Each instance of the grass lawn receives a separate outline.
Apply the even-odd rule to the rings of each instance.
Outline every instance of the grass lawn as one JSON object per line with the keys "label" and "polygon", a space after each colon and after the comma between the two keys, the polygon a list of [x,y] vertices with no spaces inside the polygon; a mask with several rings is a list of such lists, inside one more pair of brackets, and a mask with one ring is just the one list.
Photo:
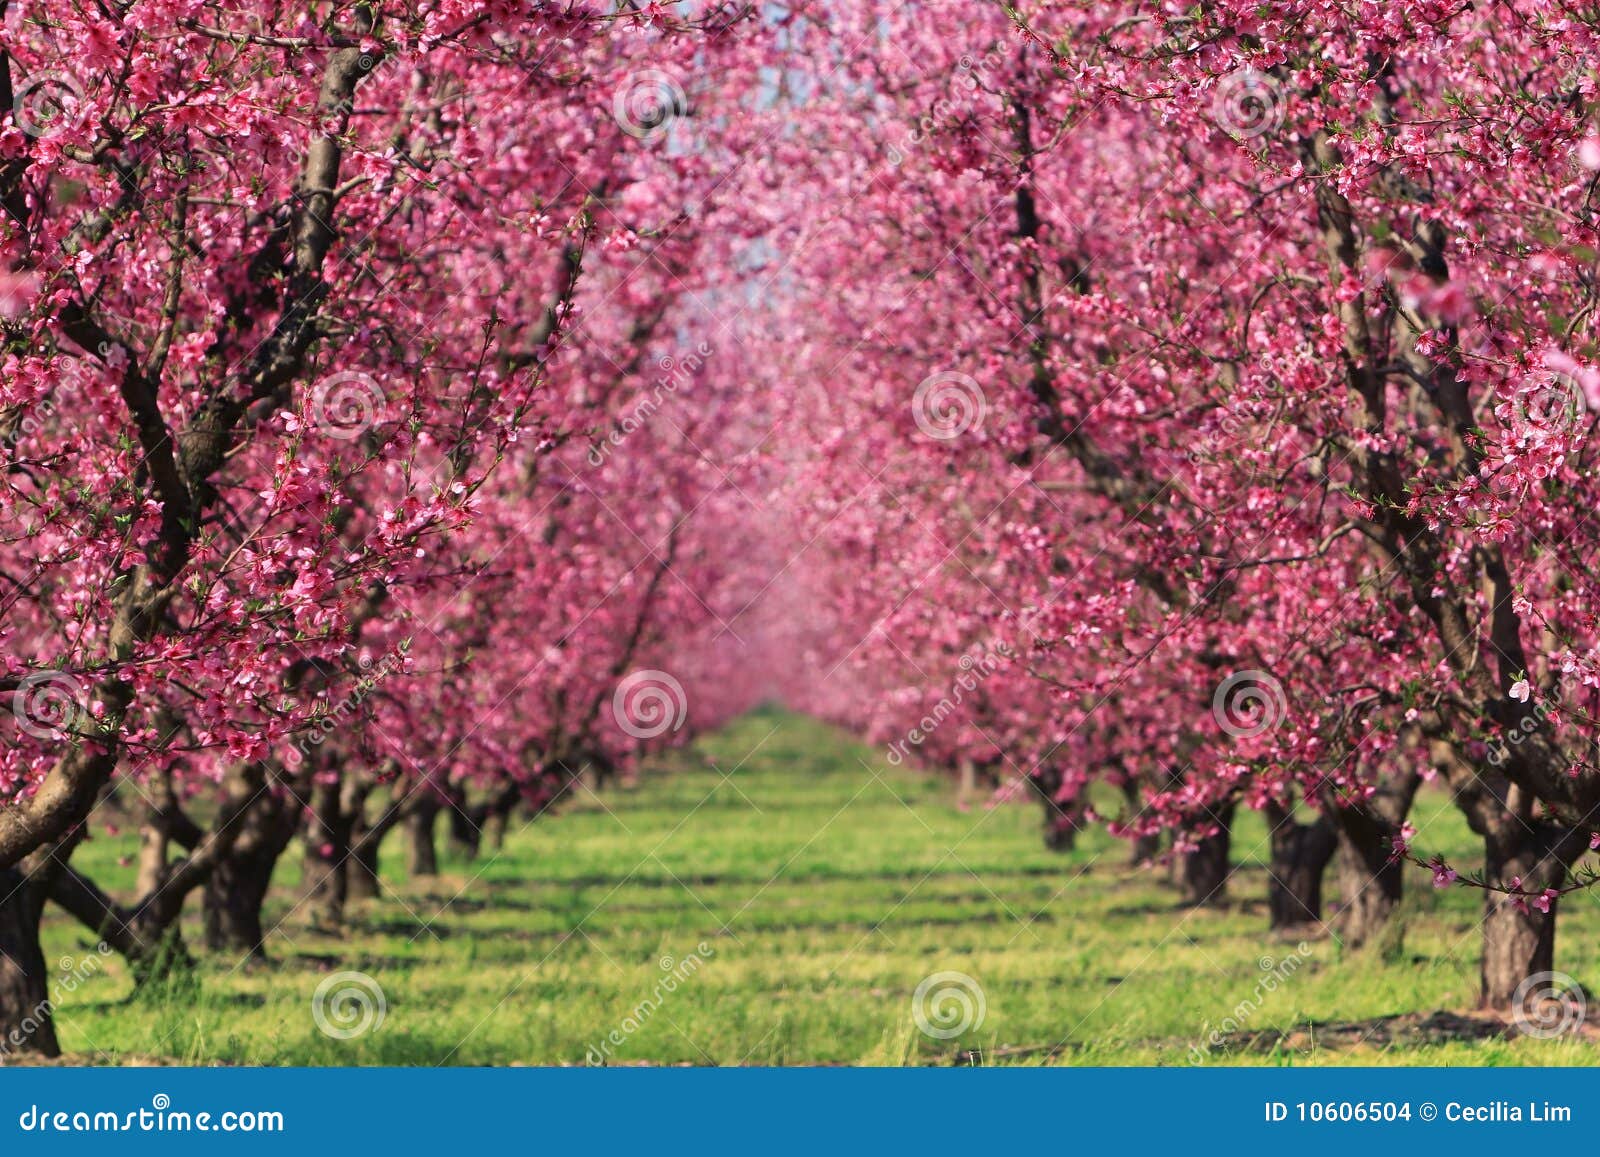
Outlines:
{"label": "grass lawn", "polygon": [[[1404,950],[1390,958],[1343,952],[1334,940],[1278,941],[1266,933],[1263,823],[1252,814],[1238,824],[1230,907],[1184,911],[1161,870],[1127,868],[1125,845],[1097,831],[1066,855],[1042,849],[1035,806],[958,809],[952,784],[905,770],[815,722],[775,712],[757,712],[640,779],[509,834],[504,849],[471,862],[445,856],[442,876],[420,884],[400,878],[398,837],[384,852],[392,897],[354,909],[351,931],[340,939],[314,932],[295,900],[298,848],[285,858],[270,909],[272,963],[242,969],[235,959],[203,955],[196,984],[138,998],[115,956],[58,1003],[61,1041],[71,1063],[400,1064],[582,1064],[592,1049],[618,1064],[1190,1064],[1194,1046],[1231,1016],[1250,1034],[1204,1056],[1205,1064],[1593,1064],[1592,1043],[1493,1035],[1468,1040],[1435,1011],[1468,1011],[1476,994],[1478,895],[1463,888],[1436,892],[1421,869],[1410,873]],[[310,1009],[317,984],[342,969],[364,971],[382,987],[387,1011],[380,1028],[349,1040],[319,1031]],[[926,976],[962,972],[982,988],[983,1020],[950,1040],[918,1031],[912,994]],[[1564,905],[1557,965],[1582,981],[1599,976],[1600,912],[1588,891]],[[1419,846],[1475,862],[1473,837],[1442,795],[1426,793],[1418,807]],[[133,835],[97,836],[78,853],[102,884],[131,888]],[[47,913],[46,958],[69,970],[93,953],[93,937],[54,910]],[[659,995],[659,1006],[637,1021],[636,1006]],[[187,937],[199,941],[197,896]]]}

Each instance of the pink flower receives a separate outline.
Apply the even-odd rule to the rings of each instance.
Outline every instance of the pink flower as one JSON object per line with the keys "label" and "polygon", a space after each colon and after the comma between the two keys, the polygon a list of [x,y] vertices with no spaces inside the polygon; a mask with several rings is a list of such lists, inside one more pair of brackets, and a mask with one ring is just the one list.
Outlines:
{"label": "pink flower", "polygon": [[15,318],[27,312],[37,294],[38,286],[38,276],[30,272],[0,272],[0,317]]}
{"label": "pink flower", "polygon": [[1578,160],[1583,167],[1592,170],[1600,170],[1600,137],[1590,136],[1580,142],[1578,149]]}
{"label": "pink flower", "polygon": [[1509,691],[1510,697],[1520,702],[1527,702],[1530,696],[1531,690],[1528,680],[1519,678],[1512,686]]}
{"label": "pink flower", "polygon": [[1549,913],[1552,904],[1560,895],[1559,890],[1546,888],[1540,896],[1533,900],[1533,906],[1543,913]]}
{"label": "pink flower", "polygon": [[1430,861],[1428,865],[1433,872],[1433,883],[1436,888],[1446,888],[1458,878],[1457,872],[1447,866],[1441,856],[1435,856]]}

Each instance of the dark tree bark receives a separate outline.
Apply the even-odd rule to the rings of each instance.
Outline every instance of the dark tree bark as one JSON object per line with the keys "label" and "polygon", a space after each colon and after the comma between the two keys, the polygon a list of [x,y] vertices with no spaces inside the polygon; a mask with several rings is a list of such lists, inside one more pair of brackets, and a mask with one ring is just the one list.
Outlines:
{"label": "dark tree bark", "polygon": [[1532,975],[1553,970],[1557,901],[1552,900],[1544,912],[1526,894],[1520,903],[1498,887],[1533,895],[1565,884],[1570,867],[1588,848],[1587,829],[1563,826],[1536,811],[1533,795],[1492,768],[1479,768],[1442,742],[1434,744],[1435,762],[1448,776],[1456,800],[1485,846],[1485,913],[1480,974],[1480,1007],[1509,1010],[1519,984]]}
{"label": "dark tree bark", "polygon": [[1400,829],[1359,806],[1336,808],[1333,812],[1339,849],[1337,872],[1341,905],[1335,927],[1344,944],[1354,949],[1386,941],[1395,952],[1401,947],[1391,926],[1403,897],[1404,863],[1391,855],[1392,842]]}
{"label": "dark tree bark", "polygon": [[352,820],[345,810],[342,784],[338,782],[320,782],[313,788],[311,812],[306,823],[303,864],[304,892],[313,927],[325,932],[336,933],[344,929],[348,881],[347,865],[349,857]]}
{"label": "dark tree bark", "polygon": [[522,798],[520,785],[512,783],[505,786],[487,802],[482,822],[483,840],[491,850],[498,852],[503,846],[508,825]]}
{"label": "dark tree bark", "polygon": [[375,837],[364,815],[359,815],[352,826],[347,886],[350,899],[369,900],[378,898],[381,894],[381,884],[379,874],[379,861],[380,839]]}
{"label": "dark tree bark", "polygon": [[53,1057],[61,1053],[53,1025],[53,1007],[49,993],[49,976],[40,943],[39,926],[47,892],[41,881],[33,877],[26,864],[19,868],[0,868],[0,1055],[30,1053]]}
{"label": "dark tree bark", "polygon": [[1272,803],[1264,812],[1271,827],[1269,867],[1269,927],[1275,931],[1311,924],[1321,924],[1324,874],[1337,846],[1334,823],[1326,815],[1320,815],[1311,823],[1297,822],[1288,808]]}
{"label": "dark tree bark", "polygon": [[432,877],[438,874],[438,863],[435,835],[436,819],[443,806],[427,786],[417,789],[416,795],[408,807],[404,823],[408,838],[408,873],[413,877]]}
{"label": "dark tree bark", "polygon": [[446,807],[450,845],[453,850],[469,862],[477,858],[481,846],[484,809],[469,805],[464,791],[457,789],[451,793]]}
{"label": "dark tree bark", "polygon": [[1391,850],[1412,805],[1421,781],[1420,771],[1409,769],[1375,776],[1378,790],[1360,802],[1342,802],[1330,795],[1324,801],[1324,811],[1334,823],[1339,852],[1336,871],[1340,895],[1340,910],[1334,926],[1342,942],[1351,949],[1380,944],[1389,955],[1400,952],[1404,929],[1396,917],[1403,895],[1405,862],[1396,859]]}
{"label": "dark tree bark", "polygon": [[1181,855],[1181,882],[1184,903],[1193,906],[1220,904],[1225,898],[1227,880],[1230,874],[1231,824],[1236,805],[1229,802],[1208,808],[1195,819],[1195,827],[1214,830],[1199,837],[1195,848]]}
{"label": "dark tree bark", "polygon": [[[1485,892],[1480,1004],[1484,1008],[1511,1009],[1518,986],[1531,975],[1554,970],[1555,931],[1559,900],[1550,900],[1548,912],[1542,911],[1528,898],[1521,902],[1499,891]],[[1526,824],[1506,824],[1489,833],[1485,840],[1485,883],[1509,889],[1517,879],[1519,891],[1533,893],[1564,885],[1570,865],[1588,848],[1586,834],[1543,821]]]}
{"label": "dark tree bark", "polygon": [[208,949],[259,959],[266,958],[262,913],[276,865],[292,840],[299,822],[300,800],[286,784],[274,791],[264,793],[239,820],[240,830],[230,854],[219,863],[205,885],[203,896],[204,937]]}
{"label": "dark tree bark", "polygon": [[276,863],[289,842],[287,838],[280,841],[264,837],[249,848],[221,864],[206,885],[203,895],[204,938],[207,947],[216,951],[242,954],[248,958],[265,958],[263,907]]}
{"label": "dark tree bark", "polygon": [[352,827],[349,872],[349,891],[353,898],[377,898],[382,894],[379,853],[382,841],[404,815],[407,790],[403,781],[392,784],[389,802],[376,819],[369,821],[365,814],[365,805],[356,813]]}
{"label": "dark tree bark", "polygon": [[[77,919],[128,962],[140,990],[161,983],[190,978],[193,961],[182,938],[180,919],[189,893],[206,884],[233,851],[247,814],[260,802],[266,769],[260,763],[234,765],[226,776],[221,800],[211,831],[202,833],[184,815],[169,792],[164,800],[159,790],[146,817],[145,849],[147,858],[140,871],[147,888],[131,905],[123,906],[68,863],[76,837],[39,854],[49,858],[49,898]],[[198,837],[192,851],[178,860],[167,860],[168,832]]]}
{"label": "dark tree bark", "polygon": [[1058,767],[1042,767],[1027,778],[1036,798],[1040,801],[1043,813],[1042,830],[1045,848],[1057,852],[1069,852],[1075,848],[1077,833],[1083,823],[1084,807],[1077,799],[1062,802],[1058,798],[1065,777]]}
{"label": "dark tree bark", "polygon": [[194,962],[182,938],[179,921],[186,896],[200,881],[185,881],[170,867],[158,887],[129,908],[121,905],[86,877],[63,863],[54,876],[49,898],[76,918],[128,962],[139,990],[189,976]]}

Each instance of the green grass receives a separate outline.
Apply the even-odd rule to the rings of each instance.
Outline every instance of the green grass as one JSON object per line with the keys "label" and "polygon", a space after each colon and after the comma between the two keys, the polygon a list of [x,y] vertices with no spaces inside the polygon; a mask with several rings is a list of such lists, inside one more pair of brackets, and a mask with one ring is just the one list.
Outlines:
{"label": "green grass", "polygon": [[[1263,824],[1252,814],[1237,825],[1232,903],[1222,910],[1182,910],[1162,871],[1128,869],[1124,845],[1097,831],[1064,856],[1042,849],[1035,806],[958,809],[952,784],[913,773],[807,719],[759,711],[624,787],[511,833],[502,851],[471,863],[446,857],[444,875],[423,884],[388,875],[394,895],[354,910],[351,931],[340,939],[313,932],[292,891],[298,854],[292,849],[269,907],[271,965],[241,969],[234,959],[203,955],[194,986],[134,998],[127,969],[115,958],[58,1003],[61,1043],[75,1063],[404,1064],[580,1064],[664,979],[663,958],[680,963],[705,943],[704,964],[611,1052],[610,1063],[706,1064],[937,1063],[1187,1064],[1201,1039],[1250,999],[1241,1028],[1296,1034],[1277,1046],[1213,1051],[1208,1064],[1592,1064],[1591,1045],[1518,1037],[1327,1045],[1301,1030],[1308,1024],[1471,1007],[1476,985],[1478,896],[1464,889],[1433,890],[1424,871],[1410,874],[1404,951],[1388,961],[1317,939],[1294,974],[1263,993],[1263,957],[1281,962],[1297,949],[1266,934]],[[388,1012],[380,1030],[337,1040],[319,1031],[310,1010],[316,985],[338,969],[362,970],[382,985]],[[966,973],[982,987],[985,1019],[954,1040],[933,1039],[916,1028],[911,995],[923,978],[941,970]],[[1581,980],[1598,975],[1596,903],[1582,893],[1563,912],[1558,965]],[[1444,797],[1426,793],[1418,808],[1419,846],[1472,858],[1473,840]],[[132,836],[98,837],[80,851],[83,864],[112,887],[131,887]],[[92,936],[54,912],[45,928],[47,959],[67,964],[92,951]],[[402,857],[386,847],[386,874]]]}

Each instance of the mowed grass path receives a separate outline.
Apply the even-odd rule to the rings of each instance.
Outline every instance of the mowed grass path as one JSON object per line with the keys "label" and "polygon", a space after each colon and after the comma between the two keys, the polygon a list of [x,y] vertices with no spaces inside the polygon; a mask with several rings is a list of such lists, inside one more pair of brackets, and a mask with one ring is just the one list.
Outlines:
{"label": "mowed grass path", "polygon": [[[1314,939],[1291,976],[1265,983],[1298,948],[1266,934],[1263,825],[1252,815],[1236,832],[1233,903],[1224,910],[1182,910],[1162,871],[1128,869],[1124,844],[1093,832],[1066,856],[1042,849],[1035,805],[958,809],[952,784],[898,767],[816,722],[776,712],[757,712],[623,787],[511,832],[503,850],[471,862],[445,856],[445,874],[422,884],[391,876],[392,897],[354,909],[351,931],[340,939],[313,932],[295,898],[297,848],[286,859],[268,916],[278,922],[268,967],[203,955],[195,986],[133,999],[128,974],[116,959],[59,1002],[61,1040],[74,1063],[405,1064],[582,1064],[594,1049],[615,1064],[1188,1064],[1203,1037],[1229,1017],[1258,1032],[1471,1006],[1476,986],[1478,896],[1462,888],[1437,893],[1421,870],[1411,874],[1405,950],[1387,961]],[[1321,1045],[1301,1031],[1286,1044],[1212,1051],[1204,1063],[1594,1063],[1594,1047],[1579,1041],[1512,1038]],[[382,987],[388,1012],[380,1029],[347,1041],[324,1036],[310,1013],[316,985],[341,968],[366,972]],[[926,976],[963,972],[983,989],[983,1022],[947,1041],[917,1030],[912,993]],[[1598,976],[1596,903],[1586,892],[1566,902],[1558,964],[1580,979]],[[1428,795],[1419,809],[1420,845],[1472,856],[1472,839],[1445,799]],[[93,840],[80,854],[97,875],[126,888],[132,871],[116,865],[134,846],[128,835]],[[46,926],[47,958],[69,967],[92,950],[92,938],[55,912]],[[634,1016],[641,1002],[704,943],[703,964],[646,1016]],[[386,849],[386,876],[402,857],[397,842]]]}

